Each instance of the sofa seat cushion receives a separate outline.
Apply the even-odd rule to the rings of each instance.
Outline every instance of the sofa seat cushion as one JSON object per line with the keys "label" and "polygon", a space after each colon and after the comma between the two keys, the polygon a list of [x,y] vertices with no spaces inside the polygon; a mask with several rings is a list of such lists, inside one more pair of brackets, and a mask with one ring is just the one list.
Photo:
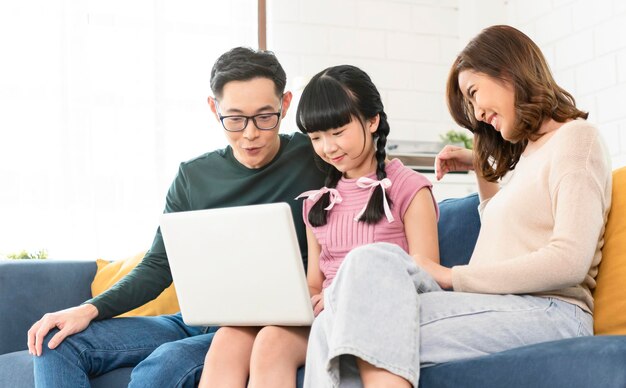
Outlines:
{"label": "sofa seat cushion", "polygon": [[626,387],[626,336],[594,336],[574,338],[531,345],[472,359],[441,364],[431,367],[421,369],[420,388],[436,387],[440,388],[455,387],[476,388],[481,387],[536,388],[571,387],[598,387],[609,388]]}
{"label": "sofa seat cushion", "polygon": [[114,388],[118,387],[120,388],[127,387],[130,381],[130,376],[133,368],[129,367],[123,367],[111,371],[101,376],[91,379],[90,382],[91,388]]}
{"label": "sofa seat cushion", "polygon": [[34,387],[33,370],[33,362],[32,357],[26,349],[22,351],[19,351],[0,355],[0,387],[26,388],[30,388]]}
{"label": "sofa seat cushion", "polygon": [[[33,358],[26,350],[0,355],[0,387],[23,388],[34,388],[33,365]],[[109,388],[126,387],[130,380],[130,376],[132,368],[127,367],[125,368],[119,368],[96,378],[91,379],[90,383],[92,388]]]}

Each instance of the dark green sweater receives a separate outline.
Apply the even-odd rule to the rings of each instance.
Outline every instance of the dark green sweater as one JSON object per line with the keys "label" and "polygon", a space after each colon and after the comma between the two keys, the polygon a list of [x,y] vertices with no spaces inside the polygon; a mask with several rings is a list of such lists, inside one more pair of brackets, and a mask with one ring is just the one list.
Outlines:
{"label": "dark green sweater", "polygon": [[[179,171],[167,194],[164,213],[277,202],[287,202],[291,208],[306,269],[307,250],[305,226],[302,220],[301,200],[293,200],[296,196],[305,191],[322,187],[324,176],[315,164],[313,151],[308,137],[299,133],[289,135],[280,135],[281,144],[277,156],[267,165],[258,169],[250,169],[239,163],[234,156],[230,146],[223,149],[211,152],[181,164]],[[157,230],[152,246],[140,264],[108,291],[86,302],[95,305],[99,312],[98,319],[110,318],[140,306],[155,298],[173,282],[160,230]]]}

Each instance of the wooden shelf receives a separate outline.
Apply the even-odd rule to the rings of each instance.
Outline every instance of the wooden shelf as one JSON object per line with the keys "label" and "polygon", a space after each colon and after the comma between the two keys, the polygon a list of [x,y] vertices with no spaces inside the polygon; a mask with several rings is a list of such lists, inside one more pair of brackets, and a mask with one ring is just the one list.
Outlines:
{"label": "wooden shelf", "polygon": [[434,172],[434,167],[436,154],[405,154],[391,153],[388,155],[390,159],[398,158],[405,166],[421,172]]}

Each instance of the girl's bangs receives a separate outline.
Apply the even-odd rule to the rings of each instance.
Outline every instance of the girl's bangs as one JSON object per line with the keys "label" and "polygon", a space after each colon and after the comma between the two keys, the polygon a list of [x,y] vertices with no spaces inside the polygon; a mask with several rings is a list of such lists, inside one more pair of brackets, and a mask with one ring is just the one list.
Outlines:
{"label": "girl's bangs", "polygon": [[354,118],[358,118],[359,114],[353,97],[335,80],[329,77],[323,76],[309,83],[304,90],[299,103],[297,111],[296,123],[300,130],[305,133],[324,131],[341,127],[351,122]]}

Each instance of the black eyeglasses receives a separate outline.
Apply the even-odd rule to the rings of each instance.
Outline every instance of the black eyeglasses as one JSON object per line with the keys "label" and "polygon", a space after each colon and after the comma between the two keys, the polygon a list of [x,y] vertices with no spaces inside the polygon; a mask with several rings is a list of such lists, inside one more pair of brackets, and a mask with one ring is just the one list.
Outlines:
{"label": "black eyeglasses", "polygon": [[218,116],[225,130],[231,132],[239,132],[244,130],[247,126],[250,119],[251,119],[256,127],[260,130],[272,130],[278,125],[282,112],[282,98],[281,96],[279,112],[273,113],[263,113],[251,116],[239,115],[232,115],[222,116],[220,112],[217,100],[215,100],[216,108]]}

